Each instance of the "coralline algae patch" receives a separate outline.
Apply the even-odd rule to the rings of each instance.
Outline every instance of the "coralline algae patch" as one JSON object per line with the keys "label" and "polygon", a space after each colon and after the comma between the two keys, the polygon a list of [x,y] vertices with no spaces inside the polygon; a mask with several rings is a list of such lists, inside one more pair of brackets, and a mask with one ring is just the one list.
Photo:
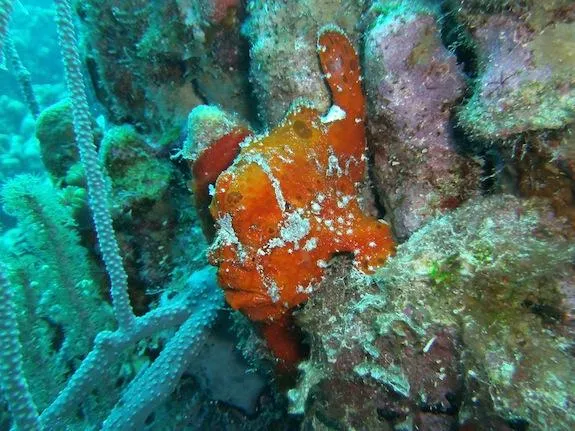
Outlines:
{"label": "coralline algae patch", "polygon": [[[279,127],[266,136],[256,138],[243,144],[242,152],[232,167],[218,177],[211,210],[220,227],[210,257],[212,263],[219,265],[220,283],[225,290],[228,303],[254,320],[275,319],[291,308],[306,300],[314,285],[320,281],[331,257],[338,253],[353,253],[355,265],[364,272],[371,272],[385,261],[394,248],[389,227],[385,222],[364,215],[360,208],[357,193],[358,182],[363,176],[365,161],[363,156],[338,157],[335,151],[333,137],[329,132],[329,116],[321,117],[315,109],[300,107],[294,110]],[[359,144],[354,140],[349,149],[353,153],[352,147]]]}

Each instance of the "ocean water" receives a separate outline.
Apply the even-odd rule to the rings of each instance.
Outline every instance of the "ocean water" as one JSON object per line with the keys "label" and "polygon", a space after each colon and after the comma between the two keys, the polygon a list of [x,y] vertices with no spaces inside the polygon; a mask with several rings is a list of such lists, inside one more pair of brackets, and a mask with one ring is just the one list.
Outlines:
{"label": "ocean water", "polygon": [[448,430],[573,430],[575,424],[575,0],[415,0],[87,0],[0,0],[0,430]]}

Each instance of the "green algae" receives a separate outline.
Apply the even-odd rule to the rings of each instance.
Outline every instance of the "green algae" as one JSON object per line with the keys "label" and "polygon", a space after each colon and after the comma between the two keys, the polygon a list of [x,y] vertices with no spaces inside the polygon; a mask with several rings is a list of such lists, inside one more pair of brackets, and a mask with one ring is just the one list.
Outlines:
{"label": "green algae", "polygon": [[554,25],[546,28],[535,37],[529,44],[534,54],[534,59],[537,66],[549,66],[557,76],[564,76],[566,80],[575,77],[575,24],[571,23],[558,23]]}
{"label": "green algae", "polygon": [[75,163],[79,161],[79,156],[76,148],[71,105],[70,101],[66,99],[51,106],[42,111],[37,120],[36,129],[36,136],[40,143],[41,153],[43,162],[46,168],[52,177],[56,179],[63,178],[66,174],[69,168]]}
{"label": "green algae", "polygon": [[548,82],[531,81],[525,82],[517,90],[505,90],[495,98],[485,98],[477,91],[459,113],[458,118],[460,123],[471,135],[489,139],[495,139],[529,131],[561,129],[574,120],[575,116],[575,90],[565,92],[559,81],[553,80]]}
{"label": "green algae", "polygon": [[168,187],[172,173],[172,169],[168,161],[162,160],[155,157],[142,135],[138,134],[134,128],[126,125],[112,128],[106,134],[102,142],[101,155],[112,183],[112,188],[114,200],[121,207],[130,205],[135,202],[147,199],[153,201],[159,200]]}
{"label": "green algae", "polygon": [[560,22],[561,17],[567,13],[570,2],[562,0],[547,2],[522,2],[474,1],[464,2],[460,17],[468,28],[483,27],[489,29],[485,22],[491,18],[487,13],[497,13],[492,20],[507,20],[517,28],[519,36],[515,46],[523,57],[522,64],[510,65],[507,71],[497,71],[498,58],[493,58],[480,46],[474,47],[481,62],[478,68],[480,74],[492,69],[493,74],[509,74],[498,78],[491,78],[491,83],[479,77],[472,95],[458,112],[458,120],[471,136],[487,139],[504,139],[527,132],[547,130],[559,130],[575,120],[575,24],[571,22]]}
{"label": "green algae", "polygon": [[[397,254],[375,278],[389,297],[390,310],[377,317],[378,321],[397,321],[399,310],[412,309],[423,315],[418,324],[406,325],[410,328],[440,324],[460,328],[464,349],[462,353],[468,378],[481,386],[476,396],[492,404],[497,413],[507,419],[519,418],[536,426],[544,424],[566,430],[575,425],[575,415],[569,408],[569,394],[575,391],[575,370],[569,354],[570,343],[561,330],[564,299],[559,280],[570,275],[569,265],[575,251],[560,222],[550,223],[546,218],[549,211],[541,201],[522,202],[510,197],[496,197],[471,204],[431,223],[413,235],[408,242],[399,247]],[[462,409],[473,410],[473,402]],[[387,324],[387,332],[394,326]]]}

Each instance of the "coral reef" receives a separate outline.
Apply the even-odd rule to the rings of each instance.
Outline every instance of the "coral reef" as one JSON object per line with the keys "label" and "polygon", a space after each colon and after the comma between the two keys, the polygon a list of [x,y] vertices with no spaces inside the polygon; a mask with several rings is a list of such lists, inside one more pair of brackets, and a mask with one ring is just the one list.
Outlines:
{"label": "coral reef", "polygon": [[[20,306],[19,325],[22,333],[21,341],[27,354],[24,358],[24,367],[29,378],[33,378],[38,384],[31,389],[37,406],[43,409],[55,397],[61,388],[70,369],[86,353],[98,331],[110,328],[110,309],[100,296],[102,280],[98,277],[95,262],[90,259],[88,252],[81,244],[71,209],[63,203],[56,189],[40,178],[24,175],[15,177],[6,183],[2,189],[2,200],[4,211],[18,219],[17,231],[18,237],[17,246],[3,253],[5,263],[10,269],[8,276],[13,285],[15,303]],[[50,370],[38,369],[37,363],[51,362]],[[83,323],[82,327],[75,324],[78,317]]]}
{"label": "coral reef", "polygon": [[0,307],[0,338],[3,348],[0,354],[0,368],[2,372],[0,376],[0,385],[5,391],[4,395],[11,410],[15,427],[19,429],[40,430],[40,425],[36,407],[29,392],[27,381],[23,371],[19,328],[16,316],[16,309],[12,297],[11,287],[3,272],[0,275],[0,292],[1,296]]}
{"label": "coral reef", "polygon": [[20,89],[20,92],[30,112],[35,119],[37,118],[40,111],[40,107],[33,88],[31,80],[31,75],[27,68],[23,64],[17,51],[10,37],[8,37],[6,41],[6,45],[4,49],[5,56],[6,56]]}
{"label": "coral reef", "polygon": [[0,429],[103,430],[432,430],[569,430],[575,428],[575,67],[575,3],[571,0],[269,0],[180,0],[150,1],[0,0],[0,187],[2,191],[0,294]]}
{"label": "coral reef", "polygon": [[39,174],[43,172],[43,168],[40,158],[38,144],[33,138],[34,132],[34,123],[32,117],[27,114],[27,110],[25,104],[16,99],[3,94],[0,97],[0,149],[2,153],[2,157],[0,157],[0,180],[3,181],[15,175],[27,172],[34,172]]}
{"label": "coral reef", "polygon": [[459,424],[484,424],[482,429],[514,429],[522,424],[538,429],[571,429],[575,421],[572,408],[574,387],[572,353],[575,342],[573,328],[573,231],[552,216],[552,209],[539,200],[522,201],[509,195],[470,202],[450,215],[434,220],[398,248],[397,254],[373,277],[336,268],[296,317],[311,337],[311,358],[300,367],[304,374],[297,388],[290,392],[293,412],[304,413],[308,428],[356,428],[366,422],[368,429],[395,429],[448,430]]}
{"label": "coral reef", "polygon": [[[132,126],[126,125],[110,128],[103,137],[99,153],[111,182],[111,193],[116,222],[119,226],[119,236],[123,247],[129,276],[147,286],[159,286],[166,282],[173,267],[168,250],[176,228],[176,216],[167,191],[171,181],[175,176],[174,167],[165,157],[161,157],[162,147],[149,142],[143,135],[138,134]],[[139,297],[138,301],[142,307],[147,302],[145,297]]]}
{"label": "coral reef", "polygon": [[75,143],[75,139],[70,101],[66,99],[48,107],[43,110],[36,123],[36,137],[39,141],[42,160],[44,166],[55,182],[62,182],[68,173],[72,166],[79,162],[79,155]]}
{"label": "coral reef", "polygon": [[172,168],[168,162],[159,158],[157,153],[161,152],[161,148],[155,148],[146,141],[145,137],[137,133],[133,127],[125,125],[112,128],[107,131],[102,141],[99,153],[108,174],[112,182],[112,197],[115,206],[122,208],[133,207],[139,202],[147,200],[155,202],[160,201],[167,189],[171,178]]}
{"label": "coral reef", "polygon": [[515,134],[531,131],[561,129],[574,120],[575,91],[573,87],[575,56],[575,27],[566,14],[563,22],[559,11],[569,2],[552,2],[544,12],[538,6],[533,17],[503,13],[491,15],[465,17],[471,28],[470,32],[477,49],[481,65],[480,76],[475,86],[473,95],[460,112],[459,119],[470,133],[491,139],[507,138]]}
{"label": "coral reef", "polygon": [[157,132],[175,127],[182,128],[190,110],[207,98],[231,111],[236,111],[248,119],[251,115],[247,95],[246,61],[247,49],[238,29],[243,12],[240,2],[208,2],[170,1],[158,5],[139,0],[133,0],[119,5],[112,1],[79,2],[79,14],[85,24],[88,48],[86,61],[99,99],[105,106],[110,117],[117,123],[130,122],[141,128]]}
{"label": "coral reef", "polygon": [[452,109],[461,97],[465,88],[464,77],[454,55],[443,46],[435,11],[423,7],[417,2],[397,2],[396,8],[389,6],[384,14],[377,17],[366,36],[366,86],[370,95],[369,112],[370,148],[373,154],[375,186],[390,216],[396,235],[401,239],[406,239],[435,215],[458,206],[477,193],[479,186],[479,165],[459,154],[450,120]]}
{"label": "coral reef", "polygon": [[[54,88],[57,96],[51,98],[44,103],[44,93],[37,90],[36,94],[39,98],[40,106],[46,106],[57,101],[61,97],[63,88],[63,71],[61,62],[55,61],[58,51],[58,41],[56,36],[55,13],[50,1],[40,0],[36,2],[24,2],[7,0],[2,3],[13,3],[13,12],[9,23],[11,29],[9,36],[23,63],[31,74],[31,80],[35,89],[47,89],[51,94]],[[13,75],[9,64],[3,65],[0,60],[0,92],[11,97],[18,97],[19,89],[15,83],[16,79]]]}
{"label": "coral reef", "polygon": [[453,8],[461,24],[466,30],[471,45],[478,59],[478,74],[471,96],[458,112],[458,121],[476,141],[477,146],[500,149],[508,159],[519,143],[526,140],[531,144],[535,143],[535,152],[546,152],[545,159],[554,159],[559,167],[573,178],[575,174],[575,163],[572,140],[575,118],[574,64],[575,28],[573,22],[575,8],[569,0],[557,0],[543,4],[536,2],[463,2],[462,6]]}

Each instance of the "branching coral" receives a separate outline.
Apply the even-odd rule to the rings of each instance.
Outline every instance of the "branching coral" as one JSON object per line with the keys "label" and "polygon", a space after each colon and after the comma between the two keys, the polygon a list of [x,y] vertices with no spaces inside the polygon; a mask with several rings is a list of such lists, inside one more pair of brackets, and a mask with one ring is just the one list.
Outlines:
{"label": "branching coral", "polygon": [[[28,70],[23,64],[17,51],[10,37],[7,37],[5,44],[5,53],[18,83],[20,90],[28,108],[33,116],[37,118],[40,111],[40,107],[37,100],[32,86],[30,74]],[[2,49],[0,46],[0,53]]]}
{"label": "branching coral", "polygon": [[12,296],[12,288],[5,276],[3,267],[0,267],[0,341],[3,345],[0,354],[0,385],[13,415],[17,430],[41,430],[37,411],[29,391],[27,382],[23,372],[21,348],[15,308]]}
{"label": "branching coral", "polygon": [[[194,274],[189,280],[192,290],[162,304],[144,316],[137,317],[133,312],[128,294],[127,278],[113,227],[108,202],[108,192],[95,146],[88,103],[84,86],[72,17],[71,3],[67,0],[56,0],[57,17],[60,43],[62,48],[68,87],[73,103],[74,132],[86,177],[94,223],[98,236],[98,243],[111,283],[111,297],[118,329],[114,331],[101,331],[95,336],[93,348],[77,367],[54,401],[44,409],[39,419],[25,387],[26,381],[23,375],[15,318],[3,278],[0,294],[5,303],[0,312],[7,322],[0,330],[8,356],[1,358],[3,374],[11,374],[10,379],[2,379],[2,389],[7,392],[14,411],[14,417],[21,429],[37,429],[40,422],[45,429],[70,429],[73,421],[70,411],[87,399],[102,382],[111,367],[121,359],[121,353],[142,339],[169,328],[179,328],[151,366],[145,369],[125,388],[124,397],[111,412],[103,425],[104,429],[125,430],[142,428],[150,413],[171,394],[190,362],[205,328],[213,322],[221,303],[221,293],[215,286],[215,278],[211,268]],[[42,201],[35,195],[12,185],[12,204],[22,212],[25,219],[48,244],[48,237],[56,242],[51,253],[47,252],[49,265],[60,268],[61,275],[55,284],[64,285],[72,297],[82,286],[71,277],[76,266],[83,266],[87,258],[75,250],[67,250],[65,245],[73,243],[76,237],[65,230],[72,224],[68,213],[60,214],[55,211],[60,209],[56,201]],[[74,329],[86,332],[90,317],[79,311],[76,317],[81,321]],[[14,196],[26,197],[25,203],[16,204]],[[42,259],[42,250],[36,250]]]}
{"label": "branching coral", "polygon": [[3,51],[3,46],[8,33],[8,27],[13,7],[11,0],[0,0],[0,58]]}
{"label": "branching coral", "polygon": [[[98,291],[98,280],[94,263],[89,257],[88,251],[82,246],[70,208],[64,205],[59,194],[50,184],[30,175],[20,175],[8,181],[2,189],[3,210],[17,219],[20,233],[18,246],[14,246],[11,253],[6,253],[3,260],[5,264],[9,265],[15,299],[20,308],[18,320],[22,334],[20,339],[26,353],[24,365],[27,376],[39,384],[32,389],[35,401],[39,408],[45,407],[63,386],[66,374],[70,373],[73,364],[83,357],[90,348],[98,331],[110,328],[111,313]],[[48,361],[52,364],[49,370],[38,370],[38,364]],[[61,340],[57,344],[52,341],[56,336]],[[77,323],[78,319],[84,322],[80,327]]]}

